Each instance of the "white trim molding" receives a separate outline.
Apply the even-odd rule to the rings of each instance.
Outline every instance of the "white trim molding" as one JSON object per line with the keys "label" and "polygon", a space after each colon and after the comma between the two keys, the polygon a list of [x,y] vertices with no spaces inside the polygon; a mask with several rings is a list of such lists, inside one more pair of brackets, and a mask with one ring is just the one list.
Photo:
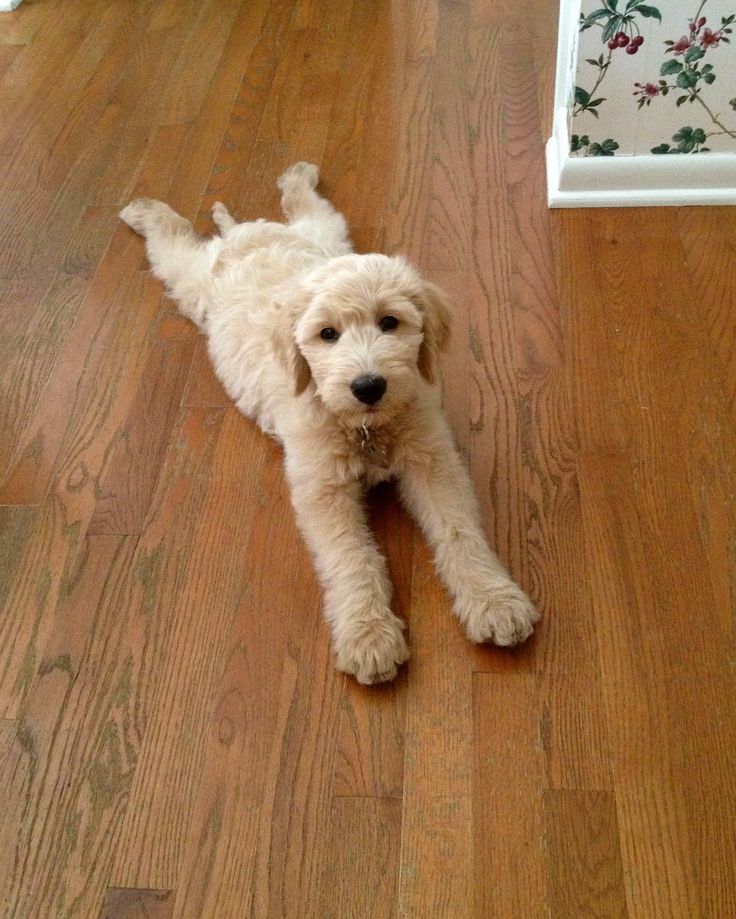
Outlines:
{"label": "white trim molding", "polygon": [[568,132],[568,111],[566,107],[555,112],[553,136],[548,140],[546,147],[548,201],[549,207],[617,207],[683,205],[736,205],[736,154],[712,153],[681,155],[662,154],[623,156],[575,157],[570,155],[570,142]]}
{"label": "white trim molding", "polygon": [[23,0],[0,0],[0,12],[11,11],[18,7]]}

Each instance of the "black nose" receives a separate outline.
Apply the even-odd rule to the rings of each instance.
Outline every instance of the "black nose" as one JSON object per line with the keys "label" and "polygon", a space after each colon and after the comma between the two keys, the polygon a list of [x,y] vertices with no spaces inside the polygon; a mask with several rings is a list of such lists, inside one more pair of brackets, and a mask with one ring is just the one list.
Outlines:
{"label": "black nose", "polygon": [[386,391],[387,385],[386,381],[383,377],[366,375],[355,379],[351,384],[351,390],[354,396],[361,402],[368,405],[372,405],[380,400]]}

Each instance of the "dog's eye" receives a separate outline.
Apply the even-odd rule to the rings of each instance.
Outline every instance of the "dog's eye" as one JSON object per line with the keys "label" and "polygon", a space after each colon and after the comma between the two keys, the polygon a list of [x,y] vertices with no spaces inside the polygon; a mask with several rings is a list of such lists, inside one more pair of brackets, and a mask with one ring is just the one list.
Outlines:
{"label": "dog's eye", "polygon": [[339,338],[339,334],[336,329],[331,327],[327,327],[320,331],[320,337],[325,341],[335,341]]}
{"label": "dog's eye", "polygon": [[388,315],[383,317],[379,322],[379,327],[382,332],[388,332],[396,329],[399,323],[398,319],[396,317]]}

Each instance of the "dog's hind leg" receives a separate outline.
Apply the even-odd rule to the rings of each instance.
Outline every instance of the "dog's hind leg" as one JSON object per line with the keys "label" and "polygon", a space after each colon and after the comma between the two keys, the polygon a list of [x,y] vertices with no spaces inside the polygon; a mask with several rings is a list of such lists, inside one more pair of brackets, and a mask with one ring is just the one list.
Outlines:
{"label": "dog's hind leg", "polygon": [[282,174],[276,183],[282,193],[281,204],[289,225],[307,239],[318,243],[326,248],[331,255],[346,254],[352,250],[345,218],[330,203],[315,191],[319,181],[319,171],[317,165],[300,162],[293,165]]}
{"label": "dog's hind leg", "polygon": [[161,201],[142,198],[132,202],[120,212],[120,218],[139,234],[145,237],[147,255],[154,274],[166,284],[169,293],[178,303],[182,312],[200,326],[205,312],[202,302],[203,289],[210,274],[211,254],[207,251],[205,241],[196,235],[190,222]]}
{"label": "dog's hind leg", "polygon": [[223,237],[238,225],[235,220],[230,214],[222,203],[218,201],[213,204],[212,211],[212,217],[215,224]]}

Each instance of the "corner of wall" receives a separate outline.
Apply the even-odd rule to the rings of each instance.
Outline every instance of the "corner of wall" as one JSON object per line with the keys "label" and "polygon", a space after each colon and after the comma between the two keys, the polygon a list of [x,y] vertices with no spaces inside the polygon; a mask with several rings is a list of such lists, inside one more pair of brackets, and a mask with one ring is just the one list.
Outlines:
{"label": "corner of wall", "polygon": [[705,153],[688,156],[673,156],[658,154],[577,157],[570,154],[570,138],[576,76],[579,27],[582,0],[561,0],[555,86],[555,104],[552,134],[545,148],[549,207],[613,207],[691,205],[736,205],[736,153]]}

